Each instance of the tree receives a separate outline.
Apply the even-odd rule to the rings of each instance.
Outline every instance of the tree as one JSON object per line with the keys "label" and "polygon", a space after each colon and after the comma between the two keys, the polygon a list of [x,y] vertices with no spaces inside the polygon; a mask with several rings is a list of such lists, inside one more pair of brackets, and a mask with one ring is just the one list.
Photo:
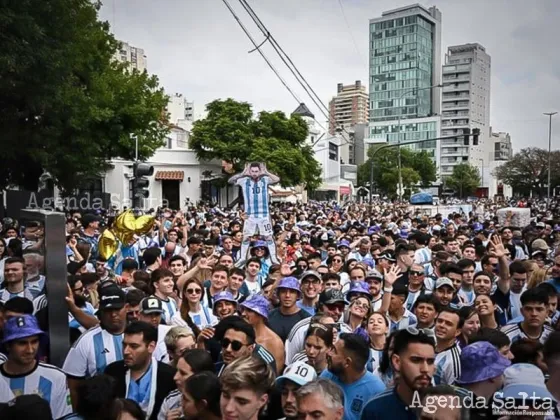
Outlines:
{"label": "tree", "polygon": [[282,112],[261,112],[255,117],[250,104],[229,99],[214,101],[206,105],[207,117],[194,123],[189,144],[196,152],[200,160],[221,159],[234,163],[235,171],[240,171],[246,162],[257,161],[266,163],[268,171],[279,175],[282,186],[293,186],[304,183],[309,191],[317,188],[321,182],[321,169],[319,163],[313,158],[313,150],[305,141],[308,134],[308,126],[300,116],[293,115],[289,118]]}
{"label": "tree", "polygon": [[[514,192],[529,196],[531,191],[545,194],[548,177],[548,167],[549,155],[547,150],[538,148],[525,148],[514,155],[511,159],[495,169],[494,174],[499,180],[513,188]],[[560,185],[560,152],[554,151],[551,155],[551,188]]]}
{"label": "tree", "polygon": [[458,193],[460,197],[464,197],[473,193],[480,184],[479,170],[475,167],[467,163],[460,163],[454,167],[451,175],[444,180],[446,186],[453,189]]}
{"label": "tree", "polygon": [[[368,158],[365,163],[359,166],[358,171],[358,185],[362,186],[367,185],[370,181],[370,176],[372,157],[374,162],[374,185],[384,193],[390,195],[396,195],[398,183],[398,149],[394,147],[375,152],[380,146],[369,147],[368,154]],[[401,171],[404,188],[410,192],[414,191],[417,185],[424,187],[428,187],[437,179],[436,174],[436,166],[426,151],[418,151],[405,147],[401,147]]]}
{"label": "tree", "polygon": [[96,7],[88,0],[53,0],[45,1],[21,0],[4,4],[0,13],[0,105],[2,163],[0,170],[0,188],[16,185],[33,190],[37,188],[39,176],[46,171],[51,175],[55,184],[65,192],[71,192],[85,180],[99,175],[108,168],[108,159],[117,158],[130,159],[134,157],[135,135],[139,138],[139,159],[147,159],[162,145],[168,129],[161,121],[168,99],[158,85],[157,77],[135,71],[128,71],[124,64],[116,63],[113,57],[120,45],[110,33],[108,24],[98,20]]}

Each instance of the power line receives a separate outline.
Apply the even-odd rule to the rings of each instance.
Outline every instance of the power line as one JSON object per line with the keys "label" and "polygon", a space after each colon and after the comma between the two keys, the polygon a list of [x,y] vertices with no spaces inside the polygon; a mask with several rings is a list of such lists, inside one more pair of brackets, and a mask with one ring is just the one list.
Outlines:
{"label": "power line", "polygon": [[227,0],[222,0],[228,9],[251,42],[270,68],[275,74],[284,86],[298,103],[298,104],[302,102],[298,97],[291,89],[286,82],[280,75],[276,69],[261,50],[256,42],[249,32],[243,24],[235,12],[232,8]]}
{"label": "power line", "polygon": [[281,47],[276,40],[251,7],[246,0],[239,0],[240,4],[241,4],[263,34],[269,38],[269,42],[278,55],[294,76],[315,104],[327,119],[329,118],[328,111],[329,113],[328,107],[323,102],[307,81],[299,71],[290,58]]}
{"label": "power line", "polygon": [[[271,33],[251,7],[246,0],[239,0],[240,4],[241,4],[257,26],[269,41],[270,44],[287,67],[294,76],[323,115],[330,121],[329,109],[322,101],[320,97],[311,86],[295,65],[290,57],[282,48]],[[345,144],[350,144],[351,142],[343,136],[341,136]],[[350,134],[343,125],[340,129],[350,136]]]}
{"label": "power line", "polygon": [[353,34],[346,16],[343,5],[342,0],[338,0],[342,14],[343,17],[347,27],[349,33],[353,43],[358,56],[359,56],[360,60],[364,66],[365,67],[366,67],[366,63],[364,62],[363,57],[360,52]]}

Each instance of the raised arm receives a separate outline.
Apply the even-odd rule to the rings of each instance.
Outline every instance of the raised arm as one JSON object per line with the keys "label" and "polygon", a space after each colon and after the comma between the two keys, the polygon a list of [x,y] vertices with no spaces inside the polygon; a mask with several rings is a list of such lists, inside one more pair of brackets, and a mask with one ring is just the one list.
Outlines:
{"label": "raised arm", "polygon": [[263,164],[263,174],[268,177],[269,177],[270,181],[270,185],[273,185],[279,182],[280,182],[280,178],[276,175],[269,172],[267,169],[265,164]]}
{"label": "raised arm", "polygon": [[229,184],[235,184],[239,179],[243,177],[248,176],[249,164],[245,164],[244,170],[241,172],[232,176],[228,181]]}

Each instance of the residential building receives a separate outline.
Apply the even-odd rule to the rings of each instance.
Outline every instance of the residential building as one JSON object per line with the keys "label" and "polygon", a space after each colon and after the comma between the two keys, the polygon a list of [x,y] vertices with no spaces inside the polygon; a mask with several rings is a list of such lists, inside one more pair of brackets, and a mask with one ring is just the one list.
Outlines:
{"label": "residential building", "polygon": [[329,134],[333,136],[338,135],[342,136],[344,140],[339,152],[344,164],[355,164],[355,150],[353,140],[348,132],[350,127],[356,124],[368,122],[368,95],[365,87],[358,79],[354,84],[348,85],[344,85],[340,82],[337,86],[337,94],[329,103]]}
{"label": "residential building", "polygon": [[[370,41],[369,90],[370,105],[369,114],[369,133],[366,143],[371,144],[382,142],[402,142],[437,138],[440,131],[440,115],[441,89],[434,86],[441,84],[441,13],[435,6],[428,8],[415,4],[381,13],[381,17],[370,19],[369,37]],[[439,162],[439,148],[436,141],[428,141],[410,147],[421,150],[426,150],[435,161]]]}
{"label": "residential building", "polygon": [[187,100],[183,94],[177,93],[170,96],[167,108],[167,112],[169,113],[169,122],[178,126],[190,132],[192,128],[192,124],[194,121],[194,103]]}
{"label": "residential building", "polygon": [[492,153],[489,160],[502,161],[507,161],[511,159],[513,155],[513,151],[512,146],[510,135],[509,133],[501,132],[496,133],[492,132],[491,136],[491,143],[493,143]]}
{"label": "residential building", "polygon": [[[348,196],[353,194],[353,182],[342,178],[340,147],[342,143],[341,135],[331,136],[320,127],[313,114],[303,102],[291,115],[298,115],[304,119],[308,125],[309,131],[306,141],[313,149],[315,159],[321,166],[321,174],[322,184],[317,190],[312,192],[310,198],[321,200],[340,200],[342,196]],[[348,176],[352,178],[353,169],[347,169]],[[304,201],[308,198],[305,194]]]}
{"label": "residential building", "polygon": [[[484,47],[476,43],[448,47],[442,71],[443,75],[443,84],[441,126],[441,136],[458,136],[453,138],[441,141],[440,173],[442,177],[449,176],[453,171],[454,166],[460,163],[469,163],[474,166],[487,166],[492,159],[489,155],[491,143],[489,139],[490,127],[490,96],[491,58],[486,52]],[[465,145],[465,138],[461,135],[476,128],[480,130],[478,145],[474,145],[471,138],[468,145]]]}
{"label": "residential building", "polygon": [[147,58],[145,54],[143,49],[132,46],[126,42],[121,42],[120,48],[115,54],[116,61],[129,63],[129,67],[132,69],[135,69],[141,72],[147,69]]}
{"label": "residential building", "polygon": [[509,133],[503,132],[493,132],[491,127],[489,127],[489,140],[487,149],[488,153],[481,159],[479,164],[482,164],[481,177],[481,196],[488,197],[493,197],[496,195],[507,197],[512,197],[512,188],[498,180],[494,175],[495,170],[513,157],[513,152],[511,140]]}
{"label": "residential building", "polygon": [[355,154],[355,165],[360,165],[364,163],[367,159],[367,148],[365,142],[366,138],[368,137],[369,123],[363,123],[354,125],[349,131],[353,139]]}

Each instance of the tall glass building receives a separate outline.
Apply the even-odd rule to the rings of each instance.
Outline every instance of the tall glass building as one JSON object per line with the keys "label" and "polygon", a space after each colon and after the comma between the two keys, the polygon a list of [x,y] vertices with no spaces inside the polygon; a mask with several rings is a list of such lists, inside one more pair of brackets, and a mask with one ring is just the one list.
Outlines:
{"label": "tall glass building", "polygon": [[[370,20],[369,94],[370,98],[369,123],[369,143],[407,141],[434,138],[438,137],[440,130],[440,117],[441,93],[439,88],[429,88],[441,83],[441,13],[435,6],[428,9],[420,5],[416,4],[381,13],[381,17]],[[438,146],[436,142],[420,143],[417,147],[426,150],[439,162]]]}

